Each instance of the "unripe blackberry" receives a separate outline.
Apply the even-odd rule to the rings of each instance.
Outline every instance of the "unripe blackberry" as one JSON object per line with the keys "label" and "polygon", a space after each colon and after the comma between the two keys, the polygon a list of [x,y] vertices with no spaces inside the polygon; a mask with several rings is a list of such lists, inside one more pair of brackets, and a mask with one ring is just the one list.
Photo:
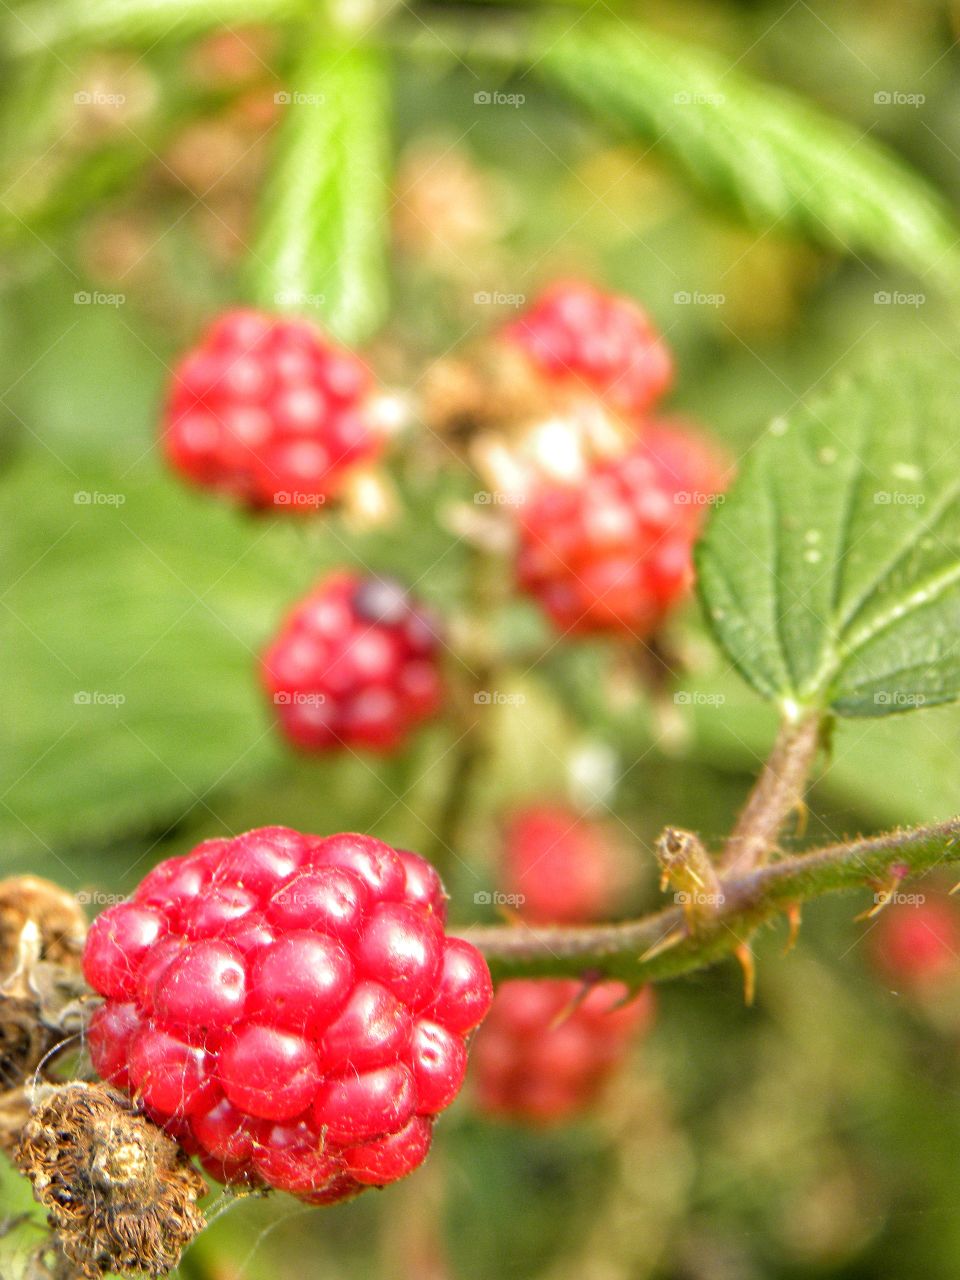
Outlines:
{"label": "unripe blackberry", "polygon": [[412,730],[440,710],[443,690],[439,658],[439,621],[397,581],[339,572],[330,576],[292,610],[262,659],[262,676],[284,734],[299,750],[322,751],[352,746],[387,753],[397,748]]}
{"label": "unripe blackberry", "polygon": [[472,1078],[476,1102],[484,1112],[505,1119],[536,1125],[564,1122],[594,1101],[623,1059],[631,1041],[650,1020],[653,996],[647,987],[631,1000],[624,984],[602,981],[578,1002],[583,987],[577,981],[549,980],[512,980],[499,985],[494,1003],[474,1046]]}
{"label": "unripe blackberry", "polygon": [[722,484],[720,468],[705,444],[688,432],[668,423],[648,424],[641,438],[626,453],[596,462],[581,480],[541,483],[518,512],[519,540],[517,570],[520,587],[535,597],[562,632],[627,632],[639,637],[648,636],[683,597],[693,578],[692,549],[705,511]]}
{"label": "unripe blackberry", "polygon": [[617,852],[602,828],[562,805],[541,805],[522,809],[511,815],[506,824],[503,881],[504,891],[518,900],[520,913],[527,921],[546,923],[579,923],[597,919],[609,911],[619,880]]}
{"label": "unripe blackberry", "polygon": [[128,1092],[215,1177],[232,1182],[263,1183],[315,1203],[331,1203],[410,1173],[428,1154],[434,1118],[457,1096],[466,1066],[465,1036],[483,1019],[493,995],[487,965],[474,946],[445,934],[445,900],[437,872],[419,857],[364,835],[309,836],[275,826],[199,845],[191,854],[163,862],[146,876],[131,901],[107,909],[92,925],[83,958],[87,981],[107,999],[90,1022],[88,1041],[93,1065],[104,1078]]}
{"label": "unripe blackberry", "polygon": [[522,350],[547,382],[563,391],[599,397],[608,407],[630,418],[641,418],[664,393],[672,382],[673,371],[670,353],[645,312],[629,298],[609,294],[588,283],[559,281],[548,288],[524,314],[501,330],[502,340]]}
{"label": "unripe blackberry", "polygon": [[960,977],[960,917],[950,902],[927,899],[909,904],[895,904],[884,909],[870,934],[869,943],[874,964],[887,980],[917,989]]}
{"label": "unripe blackberry", "polygon": [[358,358],[334,345],[309,323],[240,309],[223,314],[175,368],[163,421],[164,444],[169,462],[191,483],[217,490],[250,507],[309,514],[340,495],[347,477],[361,464],[370,462],[381,451],[382,438],[374,423],[370,374]]}

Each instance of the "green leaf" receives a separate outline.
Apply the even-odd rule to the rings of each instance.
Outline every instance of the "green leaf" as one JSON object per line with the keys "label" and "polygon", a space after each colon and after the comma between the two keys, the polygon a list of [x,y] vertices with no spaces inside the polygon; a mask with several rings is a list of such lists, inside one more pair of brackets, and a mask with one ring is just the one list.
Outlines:
{"label": "green leaf", "polygon": [[339,46],[326,36],[306,53],[285,94],[285,112],[278,152],[264,196],[260,230],[251,262],[256,292],[263,306],[316,312],[335,337],[350,344],[367,339],[380,325],[387,308],[386,268],[387,200],[389,189],[387,142],[388,88],[382,55],[368,48]]}
{"label": "green leaf", "polygon": [[751,685],[788,710],[795,705],[823,706],[845,716],[878,716],[953,700],[960,696],[960,434],[960,368],[953,358],[908,360],[893,355],[858,378],[845,378],[824,398],[773,424],[748,458],[738,481],[711,521],[698,553],[699,587],[712,627],[722,647]]}
{"label": "green leaf", "polygon": [[[383,771],[378,761],[349,752],[308,760],[293,772],[293,757],[276,732],[256,674],[259,656],[291,604],[332,567],[368,568],[414,581],[432,564],[431,580],[417,588],[430,599],[451,601],[462,573],[461,557],[435,522],[424,520],[369,533],[361,540],[349,535],[335,514],[313,522],[246,514],[206,494],[191,492],[159,470],[151,451],[133,462],[67,454],[62,448],[22,457],[0,480],[0,522],[4,530],[0,598],[0,703],[4,723],[0,743],[0,859],[49,849],[54,856],[75,847],[163,829],[189,818],[198,831],[230,829],[234,818],[256,825],[312,810],[315,827],[367,812],[371,823],[384,820],[392,800],[404,818],[410,781]],[[443,772],[432,765],[419,770],[435,786]]]}
{"label": "green leaf", "polygon": [[308,10],[302,0],[97,0],[96,4],[81,0],[35,0],[6,11],[0,26],[0,46],[12,55],[30,55],[71,43],[99,44],[106,42],[151,43],[171,36],[186,37],[223,25],[233,26],[245,23],[280,21],[301,16]]}
{"label": "green leaf", "polygon": [[237,784],[276,750],[254,673],[257,650],[289,597],[305,584],[305,570],[283,554],[274,529],[251,530],[237,513],[139,469],[76,463],[73,473],[43,457],[17,466],[0,489],[0,518],[8,532],[0,622],[4,660],[0,667],[0,696],[4,709],[0,830],[5,850],[96,837],[106,832],[141,831],[208,805],[214,788]]}
{"label": "green leaf", "polygon": [[857,129],[825,115],[794,94],[750,78],[713,53],[650,31],[619,23],[592,27],[584,23],[563,31],[551,25],[545,33],[546,52],[537,66],[538,73],[599,114],[664,152],[685,175],[712,198],[737,210],[752,226],[797,232],[815,243],[852,254],[866,252],[954,285],[960,278],[957,221],[935,191],[898,158]]}

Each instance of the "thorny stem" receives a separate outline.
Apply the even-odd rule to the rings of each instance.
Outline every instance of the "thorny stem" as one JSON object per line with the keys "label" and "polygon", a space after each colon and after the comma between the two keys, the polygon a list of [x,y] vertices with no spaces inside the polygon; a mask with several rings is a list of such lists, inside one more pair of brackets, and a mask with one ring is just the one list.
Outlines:
{"label": "thorny stem", "polygon": [[719,864],[722,874],[736,878],[766,863],[784,823],[792,810],[802,805],[809,772],[821,744],[823,723],[820,713],[811,713],[796,721],[783,723],[772,752],[747,800],[727,841]]}
{"label": "thorny stem", "polygon": [[[634,984],[668,978],[707,967],[745,944],[756,928],[795,904],[833,892],[845,892],[886,883],[893,872],[921,873],[945,862],[960,861],[960,820],[960,816],[944,823],[833,845],[736,876],[724,876],[720,882],[721,900],[712,919],[701,923],[694,933],[686,927],[683,911],[677,906],[628,923],[575,928],[530,927],[526,925],[474,927],[463,934],[484,953],[497,980],[518,977],[612,977]],[[663,947],[664,940],[676,936],[675,945]]]}

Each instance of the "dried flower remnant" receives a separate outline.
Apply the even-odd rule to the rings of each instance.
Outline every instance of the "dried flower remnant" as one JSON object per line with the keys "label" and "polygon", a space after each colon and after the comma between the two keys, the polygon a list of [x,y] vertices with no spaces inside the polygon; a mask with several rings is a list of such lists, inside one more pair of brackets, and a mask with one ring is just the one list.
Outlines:
{"label": "dried flower remnant", "polygon": [[179,1264],[183,1250],[206,1223],[196,1201],[207,1192],[204,1181],[175,1142],[144,1117],[137,1115],[124,1097],[107,1086],[78,1083],[41,1088],[16,1154],[17,1165],[32,1183],[36,1200],[48,1211],[48,1221],[66,1258],[86,1280],[95,1280],[111,1272],[164,1276]]}
{"label": "dried flower remnant", "polygon": [[23,927],[30,920],[37,925],[40,937],[39,959],[64,966],[78,971],[87,929],[86,918],[75,897],[51,882],[34,876],[26,875],[0,880],[0,979],[15,970]]}

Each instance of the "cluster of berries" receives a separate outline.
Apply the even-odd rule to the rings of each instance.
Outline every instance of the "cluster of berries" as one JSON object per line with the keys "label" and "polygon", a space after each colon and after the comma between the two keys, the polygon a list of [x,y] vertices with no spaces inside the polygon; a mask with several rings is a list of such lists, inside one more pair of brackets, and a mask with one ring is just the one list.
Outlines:
{"label": "cluster of berries", "polygon": [[[541,476],[518,515],[517,580],[563,632],[619,631],[641,636],[649,635],[684,594],[692,578],[691,553],[704,508],[722,483],[717,459],[693,433],[668,422],[648,422],[645,415],[672,382],[672,358],[646,315],[635,303],[579,283],[553,285],[524,315],[504,328],[497,340],[523,357],[554,396],[594,401],[629,424],[628,443],[616,453],[595,458],[584,473],[561,482]],[[193,483],[217,490],[252,508],[312,513],[341,496],[350,479],[379,456],[383,443],[371,377],[359,358],[336,347],[310,324],[241,309],[224,314],[175,370],[162,428],[169,462]],[[319,752],[348,746],[390,752],[441,705],[437,625],[397,584],[337,572],[295,607],[263,659],[263,676],[282,732],[297,749]]]}
{"label": "cluster of berries", "polygon": [[434,1119],[458,1094],[466,1067],[465,1037],[483,1018],[493,997],[488,967],[474,946],[445,934],[445,894],[435,869],[419,856],[362,835],[309,836],[274,826],[229,839],[207,841],[185,856],[162,862],[145,877],[131,901],[108,908],[93,923],[84,952],[84,971],[89,984],[107,999],[89,1024],[89,1051],[100,1076],[129,1093],[219,1181],[276,1187],[316,1204],[329,1204],[402,1177],[421,1164],[430,1147]]}
{"label": "cluster of berries", "polygon": [[[653,1001],[648,987],[633,996],[622,982],[602,981],[587,988],[576,980],[515,980],[502,983],[474,1046],[472,1080],[478,1107],[491,1115],[536,1126],[562,1122],[591,1104],[625,1057],[631,1042],[651,1020]],[[522,917],[532,923],[576,923],[595,919],[607,905],[617,880],[615,852],[600,829],[560,806],[520,811],[508,825],[503,880],[517,896]]]}
{"label": "cluster of berries", "polygon": [[557,283],[524,316],[504,328],[499,340],[525,354],[555,405],[587,400],[615,418],[620,428],[613,449],[608,445],[571,476],[539,478],[519,510],[517,571],[520,588],[532,595],[562,632],[625,632],[642,638],[652,633],[693,582],[692,548],[706,509],[723,485],[722,465],[698,434],[681,423],[647,416],[672,383],[673,367],[668,350],[645,313],[631,301],[580,283]]}

